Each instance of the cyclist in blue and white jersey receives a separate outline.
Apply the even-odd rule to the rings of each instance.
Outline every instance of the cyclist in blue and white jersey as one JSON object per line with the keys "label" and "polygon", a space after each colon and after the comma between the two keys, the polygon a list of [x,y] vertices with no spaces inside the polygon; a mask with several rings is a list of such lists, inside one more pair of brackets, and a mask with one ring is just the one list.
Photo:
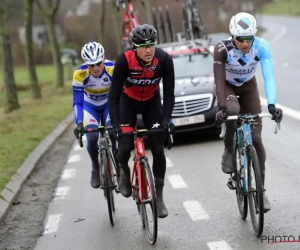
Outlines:
{"label": "cyclist in blue and white jersey", "polygon": [[[72,86],[73,92],[73,104],[75,119],[77,127],[73,132],[78,139],[81,132],[85,128],[96,128],[99,126],[100,118],[100,114],[102,113],[107,126],[111,126],[109,117],[107,100],[112,80],[112,76],[114,69],[114,63],[105,59],[104,47],[99,43],[95,42],[88,42],[83,47],[81,51],[81,56],[85,63],[80,66],[74,73]],[[99,166],[98,155],[98,139],[99,133],[95,132],[86,134],[87,142],[87,150],[90,156],[92,164],[91,180],[90,180],[92,188],[100,188],[100,182]]]}
{"label": "cyclist in blue and white jersey", "polygon": [[[219,122],[223,122],[227,120],[228,115],[237,115],[240,113],[261,113],[261,107],[260,100],[255,75],[256,69],[259,63],[261,66],[268,106],[269,113],[273,115],[272,119],[280,122],[282,119],[282,110],[276,107],[276,86],[274,76],[272,53],[269,44],[265,39],[255,36],[257,32],[257,23],[254,16],[245,12],[241,12],[233,16],[229,25],[229,29],[232,36],[230,40],[219,41],[215,46],[214,51],[214,64],[215,90],[218,101],[219,112],[216,114],[216,118]],[[234,143],[233,139],[236,127],[236,121],[226,121],[226,138],[224,140],[225,147],[222,159],[222,168],[223,172],[229,174],[235,171],[233,148]],[[262,123],[261,119],[257,119],[255,123],[252,135],[253,143],[257,153],[262,174],[263,186],[265,183],[265,167],[266,155],[261,136],[262,127]],[[264,212],[270,211],[270,204],[264,191]],[[236,96],[240,96],[238,100]]]}

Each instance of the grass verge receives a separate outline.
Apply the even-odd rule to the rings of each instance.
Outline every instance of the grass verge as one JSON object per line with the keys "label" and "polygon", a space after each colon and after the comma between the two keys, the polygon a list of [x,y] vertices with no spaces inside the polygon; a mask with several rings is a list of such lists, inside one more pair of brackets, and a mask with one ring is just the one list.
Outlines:
{"label": "grass verge", "polygon": [[278,1],[266,4],[259,10],[260,15],[261,14],[277,15],[288,16],[300,16],[300,0],[280,0]]}
{"label": "grass verge", "polygon": [[[35,147],[64,119],[72,112],[72,100],[71,83],[67,81],[65,88],[57,90],[52,87],[52,80],[54,77],[54,69],[50,67],[43,67],[43,69],[49,70],[48,76],[44,75],[46,82],[40,80],[42,95],[42,99],[38,100],[32,100],[30,96],[30,90],[23,91],[19,92],[19,102],[21,106],[21,109],[9,114],[4,114],[2,109],[0,107],[0,136],[1,140],[0,147],[0,192],[10,180],[11,176],[15,173]],[[23,71],[15,70],[17,80],[22,78]],[[43,75],[43,70],[38,70],[39,74]],[[26,80],[24,80],[22,84],[26,85]],[[0,97],[4,94],[0,92]]]}

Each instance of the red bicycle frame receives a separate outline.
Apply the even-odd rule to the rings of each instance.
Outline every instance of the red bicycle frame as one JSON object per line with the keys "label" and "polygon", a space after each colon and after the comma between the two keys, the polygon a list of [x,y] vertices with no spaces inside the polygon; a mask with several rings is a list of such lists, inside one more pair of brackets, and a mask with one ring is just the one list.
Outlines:
{"label": "red bicycle frame", "polygon": [[[147,190],[148,184],[147,178],[145,178],[143,178],[143,179],[147,181],[142,182],[142,174],[146,177],[146,174],[143,170],[143,173],[142,173],[142,170],[141,165],[139,160],[141,157],[145,157],[145,152],[144,139],[139,137],[135,139],[134,144],[134,165],[132,173],[132,178],[131,183],[132,187],[135,179],[135,175],[137,175],[138,179],[139,201],[139,203],[142,203],[143,200],[148,199],[148,194],[147,192],[143,194],[142,191],[143,190]],[[142,184],[145,186],[143,187],[142,188]]]}
{"label": "red bicycle frame", "polygon": [[122,40],[124,41],[128,41],[129,39],[129,35],[133,29],[134,28],[140,24],[136,14],[135,13],[133,5],[131,2],[131,0],[126,1],[128,2],[123,16],[123,20],[122,35]]}

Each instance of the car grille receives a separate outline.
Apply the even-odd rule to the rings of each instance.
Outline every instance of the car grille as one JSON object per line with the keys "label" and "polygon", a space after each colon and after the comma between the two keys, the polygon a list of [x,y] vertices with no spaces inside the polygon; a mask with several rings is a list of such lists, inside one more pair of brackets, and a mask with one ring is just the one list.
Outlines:
{"label": "car grille", "polygon": [[193,95],[177,97],[175,99],[175,103],[172,115],[174,117],[182,116],[186,116],[196,114],[207,110],[211,108],[213,99],[213,94],[199,94],[197,95]]}

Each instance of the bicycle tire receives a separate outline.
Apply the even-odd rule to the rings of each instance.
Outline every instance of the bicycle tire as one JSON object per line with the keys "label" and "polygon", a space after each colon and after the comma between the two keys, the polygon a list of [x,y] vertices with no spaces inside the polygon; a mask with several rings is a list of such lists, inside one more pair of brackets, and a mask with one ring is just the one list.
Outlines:
{"label": "bicycle tire", "polygon": [[166,19],[168,24],[169,32],[170,39],[171,41],[169,42],[174,42],[174,38],[173,27],[171,20],[170,14],[169,7],[168,5],[165,6],[166,10]]}
{"label": "bicycle tire", "polygon": [[[260,168],[257,154],[255,149],[253,145],[249,145],[247,149],[247,153],[248,153],[247,157],[248,161],[248,197],[249,207],[251,218],[252,223],[254,231],[257,237],[260,237],[263,231],[264,223],[264,214],[263,193],[263,189],[262,185],[261,172]],[[251,179],[251,172],[252,174],[251,164],[253,167],[256,184],[256,192],[251,191],[253,190]],[[258,221],[256,221],[255,213],[258,213]]]}
{"label": "bicycle tire", "polygon": [[158,24],[157,25],[156,12],[155,7],[152,7],[152,13],[151,11],[152,15],[152,19],[153,25],[156,30],[158,34],[157,43],[160,43],[160,34]]}
{"label": "bicycle tire", "polygon": [[[141,189],[143,199],[143,201],[145,196],[147,197],[150,205],[150,210],[152,213],[152,218],[148,218],[146,206],[149,203],[141,203],[141,208],[144,221],[145,225],[145,228],[149,242],[153,245],[154,245],[157,239],[157,215],[156,198],[155,187],[152,173],[147,159],[142,159],[140,165],[141,163],[142,177],[142,191]],[[152,219],[153,226],[153,230],[150,229],[149,223],[149,219]],[[149,193],[151,195],[151,199],[148,198]],[[148,185],[146,185],[146,180],[148,183]],[[148,189],[150,190],[145,190],[145,187]],[[145,195],[148,194],[147,196]],[[152,232],[149,231],[151,230]]]}
{"label": "bicycle tire", "polygon": [[187,40],[189,40],[190,35],[189,37],[188,24],[187,11],[186,7],[184,3],[182,3],[182,11],[183,19],[182,23],[183,27],[183,31]]}
{"label": "bicycle tire", "polygon": [[108,176],[109,180],[109,191],[111,195],[111,199],[112,211],[115,212],[114,194],[114,192],[116,185],[116,169],[113,165],[115,164],[112,159],[113,156],[108,152],[107,153],[107,159],[109,159],[109,164],[106,166],[108,166],[107,171]]}
{"label": "bicycle tire", "polygon": [[243,195],[243,178],[245,178],[246,177],[242,177],[242,170],[240,166],[238,169],[238,164],[241,165],[240,163],[240,159],[241,153],[238,147],[237,143],[236,142],[235,157],[236,155],[235,162],[237,171],[236,172],[236,185],[237,183],[236,190],[236,195],[239,211],[242,219],[245,220],[246,220],[248,212],[248,200],[247,195]]}
{"label": "bicycle tire", "polygon": [[167,39],[165,27],[163,15],[162,8],[163,7],[159,6],[159,10],[160,22],[160,27],[162,32],[163,38],[163,43],[166,43],[167,41]]}
{"label": "bicycle tire", "polygon": [[101,154],[102,162],[104,169],[104,176],[105,184],[103,188],[106,195],[106,199],[108,207],[109,217],[111,225],[114,226],[113,211],[113,206],[112,202],[113,198],[112,196],[113,194],[111,188],[108,186],[110,186],[110,182],[108,174],[108,165],[107,154],[106,150],[102,150]]}

